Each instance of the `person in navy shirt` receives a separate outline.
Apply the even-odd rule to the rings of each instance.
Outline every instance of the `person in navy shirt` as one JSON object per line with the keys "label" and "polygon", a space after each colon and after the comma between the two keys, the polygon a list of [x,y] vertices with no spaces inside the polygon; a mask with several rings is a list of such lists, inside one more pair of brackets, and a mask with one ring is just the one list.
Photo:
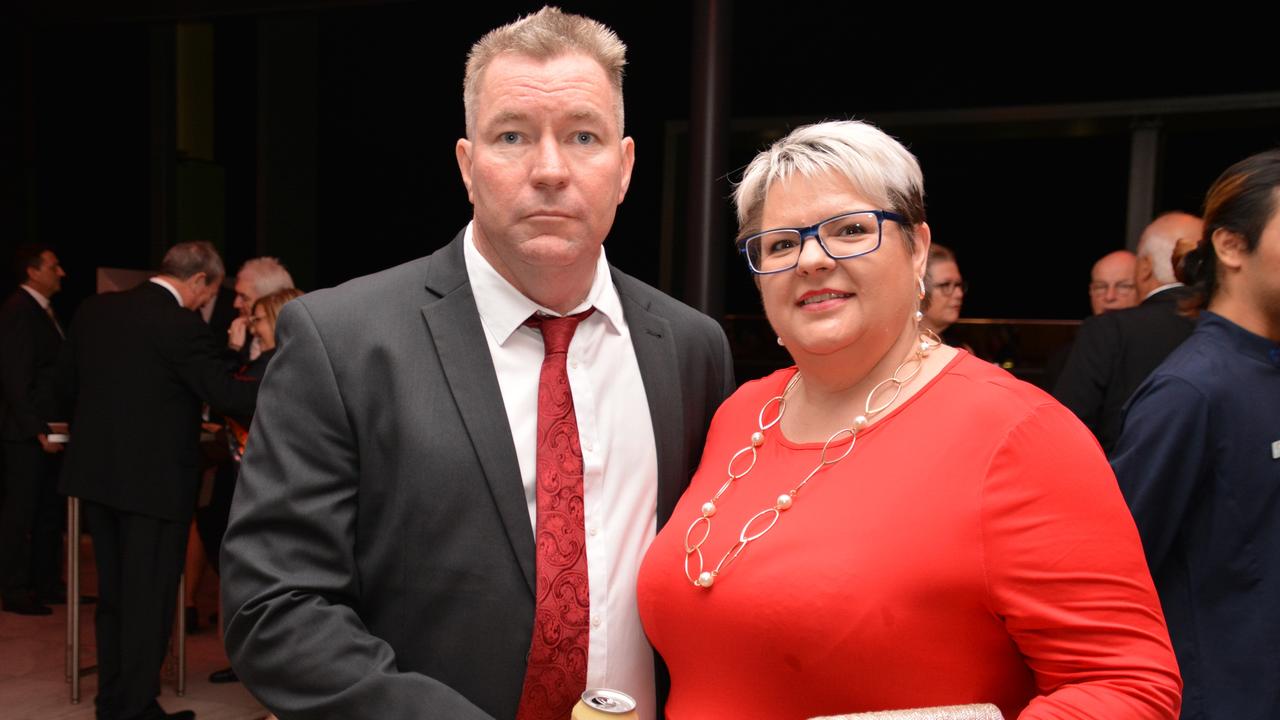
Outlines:
{"label": "person in navy shirt", "polygon": [[1138,527],[1161,600],[1184,681],[1182,719],[1272,720],[1280,716],[1280,491],[1280,149],[1249,157],[1226,170],[1207,193],[1204,236],[1185,247],[1179,277],[1196,289],[1207,306],[1194,333],[1137,389],[1128,404],[1112,465]]}

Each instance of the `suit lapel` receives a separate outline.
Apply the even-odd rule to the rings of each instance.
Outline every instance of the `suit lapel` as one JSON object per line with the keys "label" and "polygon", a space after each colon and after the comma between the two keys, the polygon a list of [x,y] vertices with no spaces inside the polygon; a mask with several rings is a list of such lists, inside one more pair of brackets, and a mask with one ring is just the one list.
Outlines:
{"label": "suit lapel", "polygon": [[531,592],[534,587],[535,550],[527,503],[502,396],[470,285],[467,280],[461,233],[450,245],[435,255],[428,267],[427,289],[440,298],[421,307],[454,401],[459,410],[510,541]]}
{"label": "suit lapel", "polygon": [[649,303],[634,293],[628,278],[614,269],[613,276],[627,321],[650,412],[658,461],[658,485],[657,522],[659,529],[670,516],[684,486],[686,472],[682,460],[685,456],[682,447],[684,431],[682,384],[673,332],[667,320],[649,310]]}

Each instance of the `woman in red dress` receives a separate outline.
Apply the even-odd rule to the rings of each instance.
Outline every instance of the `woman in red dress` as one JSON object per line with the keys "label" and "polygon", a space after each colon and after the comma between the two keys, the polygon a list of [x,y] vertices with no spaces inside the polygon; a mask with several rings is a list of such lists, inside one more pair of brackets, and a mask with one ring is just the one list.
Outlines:
{"label": "woman in red dress", "polygon": [[915,158],[893,139],[864,122],[832,122],[799,128],[756,157],[736,191],[742,251],[758,282],[766,315],[797,365],[745,385],[724,404],[713,421],[699,472],[642,564],[638,593],[645,630],[672,672],[668,718],[803,718],[840,713],[993,702],[1007,718],[1175,718],[1180,704],[1180,678],[1139,540],[1110,468],[1089,432],[1053,398],[972,355],[942,344],[919,323],[930,231],[925,221],[921,172]]}

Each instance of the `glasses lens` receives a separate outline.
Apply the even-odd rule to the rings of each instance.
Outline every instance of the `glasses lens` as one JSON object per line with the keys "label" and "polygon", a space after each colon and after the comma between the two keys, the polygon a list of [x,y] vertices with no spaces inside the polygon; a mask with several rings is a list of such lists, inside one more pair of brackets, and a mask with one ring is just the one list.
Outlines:
{"label": "glasses lens", "polygon": [[848,257],[867,253],[876,249],[879,241],[879,229],[877,217],[871,213],[856,213],[833,218],[823,223],[818,230],[820,238],[831,255],[837,258]]}
{"label": "glasses lens", "polygon": [[1105,295],[1111,290],[1118,294],[1123,295],[1135,293],[1136,289],[1135,283],[1123,281],[1112,284],[1100,281],[1090,284],[1089,289],[1090,293],[1096,295]]}
{"label": "glasses lens", "polygon": [[752,267],[759,272],[772,272],[791,268],[795,266],[800,255],[801,239],[799,232],[791,230],[778,230],[755,236],[749,239],[746,244],[747,256]]}

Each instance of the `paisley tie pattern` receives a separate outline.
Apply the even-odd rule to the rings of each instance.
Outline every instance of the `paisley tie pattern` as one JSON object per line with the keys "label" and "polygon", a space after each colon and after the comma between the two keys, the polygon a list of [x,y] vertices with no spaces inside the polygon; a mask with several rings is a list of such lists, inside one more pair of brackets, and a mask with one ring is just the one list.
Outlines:
{"label": "paisley tie pattern", "polygon": [[557,318],[534,315],[525,323],[542,331],[546,351],[539,380],[536,465],[536,592],[534,630],[517,720],[565,720],[585,688],[590,620],[589,591],[584,530],[583,463],[576,418],[566,365],[568,347],[578,324],[593,312],[592,308],[580,314]]}

